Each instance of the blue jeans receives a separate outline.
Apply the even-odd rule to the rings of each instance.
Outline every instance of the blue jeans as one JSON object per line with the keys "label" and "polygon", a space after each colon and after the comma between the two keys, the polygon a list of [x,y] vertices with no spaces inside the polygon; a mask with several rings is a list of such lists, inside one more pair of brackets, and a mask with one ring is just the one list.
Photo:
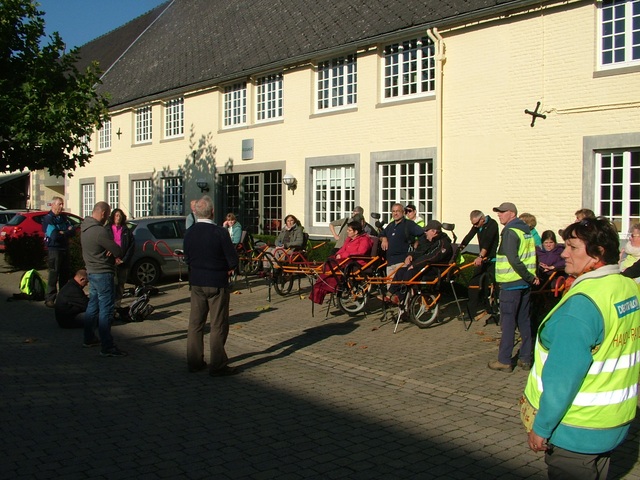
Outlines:
{"label": "blue jeans", "polygon": [[84,334],[85,343],[91,341],[95,336],[95,328],[97,323],[102,350],[104,351],[114,347],[113,337],[111,335],[111,325],[114,314],[114,277],[113,273],[100,273],[98,274],[88,274],[89,286],[89,301],[87,309],[85,313]]}

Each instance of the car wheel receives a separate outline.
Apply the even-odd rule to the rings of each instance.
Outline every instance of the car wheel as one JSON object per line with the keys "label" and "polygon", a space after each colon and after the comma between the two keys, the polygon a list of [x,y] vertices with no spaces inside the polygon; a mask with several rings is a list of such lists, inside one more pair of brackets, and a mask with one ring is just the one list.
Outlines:
{"label": "car wheel", "polygon": [[146,258],[148,259],[142,259],[135,264],[133,268],[133,276],[136,284],[153,285],[159,281],[160,277],[160,269],[159,265],[155,260]]}

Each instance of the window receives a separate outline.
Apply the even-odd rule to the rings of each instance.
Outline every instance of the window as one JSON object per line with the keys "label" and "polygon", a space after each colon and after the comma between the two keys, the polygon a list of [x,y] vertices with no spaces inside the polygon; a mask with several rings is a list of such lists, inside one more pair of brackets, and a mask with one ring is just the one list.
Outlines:
{"label": "window", "polygon": [[433,186],[434,180],[432,160],[420,160],[412,162],[378,164],[378,171],[381,188],[380,212],[391,212],[391,204],[398,203],[406,204],[411,203],[416,205],[419,215],[426,219],[433,218]]}
{"label": "window", "polygon": [[91,215],[95,204],[95,184],[91,183],[89,184],[82,184],[82,214],[83,218]]}
{"label": "window", "polygon": [[313,212],[314,226],[328,226],[331,221],[341,218],[352,212],[355,205],[355,168],[352,164],[348,166],[335,166],[314,168],[312,171],[313,193],[314,202],[313,205]]}
{"label": "window", "polygon": [[257,121],[266,121],[283,117],[283,76],[281,73],[262,77],[257,80]]}
{"label": "window", "polygon": [[170,138],[179,137],[184,135],[184,99],[182,98],[171,100],[165,103],[165,138]]}
{"label": "window", "polygon": [[119,182],[106,182],[107,201],[112,208],[119,208]]}
{"label": "window", "polygon": [[149,142],[152,140],[152,125],[151,106],[146,106],[136,110],[136,134],[135,139],[136,143],[140,143]]}
{"label": "window", "polygon": [[388,99],[395,98],[401,98],[429,93],[435,91],[435,64],[434,45],[427,36],[420,39],[415,39],[387,46],[384,50],[385,59],[384,68],[384,98]]}
{"label": "window", "polygon": [[111,120],[105,120],[102,127],[99,131],[99,135],[98,148],[99,151],[103,150],[107,150],[111,148]]}
{"label": "window", "polygon": [[354,105],[357,103],[357,56],[354,54],[318,63],[317,84],[317,106],[318,110],[330,109]]}
{"label": "window", "polygon": [[601,152],[596,154],[596,190],[595,194],[597,214],[607,217],[614,223],[622,236],[626,235],[631,225],[640,221],[640,149],[636,150]]}
{"label": "window", "polygon": [[175,177],[171,178],[163,178],[163,215],[183,215],[183,179],[180,177]]}
{"label": "window", "polygon": [[601,46],[600,59],[602,66],[617,66],[635,64],[640,60],[640,0],[602,0],[600,11],[601,20],[600,24]]}
{"label": "window", "polygon": [[152,182],[149,178],[144,180],[135,180],[132,182],[133,198],[133,218],[145,217],[151,215],[152,207]]}
{"label": "window", "polygon": [[246,96],[246,82],[242,82],[226,87],[224,91],[224,127],[231,127],[246,124],[246,115],[247,111]]}

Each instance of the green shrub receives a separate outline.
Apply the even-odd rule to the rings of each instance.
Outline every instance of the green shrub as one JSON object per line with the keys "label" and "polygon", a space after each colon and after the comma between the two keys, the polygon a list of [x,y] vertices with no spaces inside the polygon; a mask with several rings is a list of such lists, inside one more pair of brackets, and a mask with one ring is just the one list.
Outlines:
{"label": "green shrub", "polygon": [[42,269],[46,268],[46,257],[43,238],[37,234],[25,235],[17,237],[7,237],[5,240],[5,262],[18,270]]}
{"label": "green shrub", "polygon": [[77,234],[69,239],[69,248],[70,270],[71,274],[75,274],[76,271],[80,269],[85,267],[83,259],[80,238],[80,233],[78,230]]}

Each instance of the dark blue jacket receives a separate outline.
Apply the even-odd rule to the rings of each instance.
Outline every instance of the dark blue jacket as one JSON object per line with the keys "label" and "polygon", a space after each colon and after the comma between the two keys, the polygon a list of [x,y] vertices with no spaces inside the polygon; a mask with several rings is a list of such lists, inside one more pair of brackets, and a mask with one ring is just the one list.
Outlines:
{"label": "dark blue jacket", "polygon": [[42,226],[45,238],[45,243],[49,250],[66,250],[68,247],[68,238],[75,235],[75,230],[67,218],[63,215],[55,215],[51,210],[43,217]]}
{"label": "dark blue jacket", "polygon": [[229,278],[228,272],[235,269],[238,264],[238,256],[236,248],[231,241],[228,231],[224,228],[207,222],[198,221],[186,231],[184,242],[185,259],[190,268],[189,279],[191,285],[202,287],[215,287],[222,288],[227,286]]}

